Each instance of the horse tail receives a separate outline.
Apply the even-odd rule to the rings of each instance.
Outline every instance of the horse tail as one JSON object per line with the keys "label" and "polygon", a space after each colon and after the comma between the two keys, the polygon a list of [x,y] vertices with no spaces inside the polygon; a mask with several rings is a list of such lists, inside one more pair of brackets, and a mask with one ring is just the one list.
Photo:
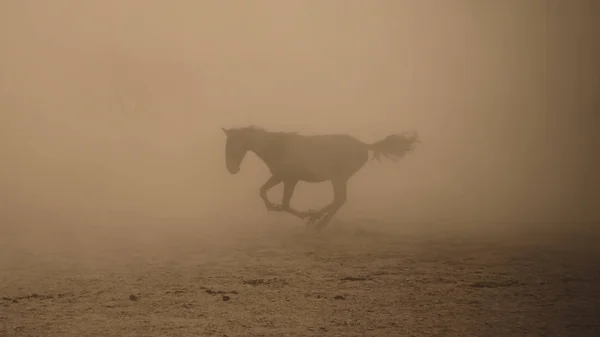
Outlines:
{"label": "horse tail", "polygon": [[369,149],[374,152],[373,160],[380,161],[381,155],[395,161],[401,158],[405,155],[413,150],[416,144],[420,142],[417,138],[416,132],[409,134],[405,132],[400,134],[392,134],[381,140],[371,144],[367,144]]}

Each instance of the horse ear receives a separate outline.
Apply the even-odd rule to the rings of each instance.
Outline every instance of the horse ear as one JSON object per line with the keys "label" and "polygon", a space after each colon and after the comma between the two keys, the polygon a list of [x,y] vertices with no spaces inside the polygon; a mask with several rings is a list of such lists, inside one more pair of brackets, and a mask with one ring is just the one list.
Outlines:
{"label": "horse ear", "polygon": [[411,138],[413,142],[417,143],[421,143],[420,139],[419,138],[418,132],[416,130],[412,130],[412,136]]}
{"label": "horse ear", "polygon": [[404,137],[415,140],[419,137],[418,136],[417,131],[415,129],[411,129],[413,130],[403,132],[400,134]]}

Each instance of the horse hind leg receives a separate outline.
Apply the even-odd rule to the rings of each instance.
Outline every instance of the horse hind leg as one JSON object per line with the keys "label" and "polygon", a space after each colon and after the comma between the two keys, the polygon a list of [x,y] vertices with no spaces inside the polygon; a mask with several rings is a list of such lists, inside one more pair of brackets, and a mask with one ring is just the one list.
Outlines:
{"label": "horse hind leg", "polygon": [[335,185],[334,187],[334,201],[326,206],[318,210],[310,210],[302,213],[303,218],[308,218],[307,223],[311,225],[315,223],[319,220],[321,219],[327,214],[335,207],[336,207],[335,194]]}
{"label": "horse hind leg", "polygon": [[331,220],[339,210],[345,203],[347,199],[347,180],[341,180],[339,181],[334,181],[332,182],[334,193],[334,200],[331,205],[327,207],[327,210],[323,217],[315,224],[315,229],[319,230],[323,228],[328,225]]}
{"label": "horse hind leg", "polygon": [[282,201],[281,210],[289,213],[302,219],[305,217],[305,213],[297,211],[291,207],[291,199],[293,195],[296,186],[299,181],[297,180],[283,180],[284,188]]}
{"label": "horse hind leg", "polygon": [[326,206],[319,210],[311,210],[302,213],[303,218],[308,218],[308,219],[307,223],[312,224],[314,223],[320,219],[329,212],[332,206],[332,204]]}

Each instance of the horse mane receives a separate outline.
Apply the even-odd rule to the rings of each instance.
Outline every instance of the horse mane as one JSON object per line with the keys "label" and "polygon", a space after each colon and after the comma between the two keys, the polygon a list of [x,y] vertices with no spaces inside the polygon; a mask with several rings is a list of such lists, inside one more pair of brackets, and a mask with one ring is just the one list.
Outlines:
{"label": "horse mane", "polygon": [[250,126],[242,127],[242,129],[251,130],[255,131],[268,132],[266,129],[255,125],[248,125]]}
{"label": "horse mane", "polygon": [[249,125],[247,126],[241,127],[232,129],[231,130],[244,132],[245,131],[250,131],[260,133],[267,135],[282,135],[280,136],[289,135],[296,135],[299,133],[297,132],[273,131],[269,131],[264,128],[254,125]]}

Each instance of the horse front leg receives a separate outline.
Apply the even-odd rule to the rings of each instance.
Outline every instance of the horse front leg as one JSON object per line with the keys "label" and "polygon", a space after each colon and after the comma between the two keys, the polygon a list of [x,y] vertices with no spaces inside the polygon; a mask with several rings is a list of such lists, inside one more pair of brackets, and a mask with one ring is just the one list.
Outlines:
{"label": "horse front leg", "polygon": [[279,207],[269,201],[267,194],[270,189],[277,185],[281,182],[281,180],[273,176],[270,178],[261,186],[259,194],[265,205],[268,211],[276,211],[281,210],[281,207]]}
{"label": "horse front leg", "polygon": [[287,212],[302,219],[304,219],[306,215],[302,212],[296,210],[291,207],[291,199],[293,195],[295,188],[299,181],[297,180],[288,179],[283,181],[284,185],[284,188],[281,209]]}

